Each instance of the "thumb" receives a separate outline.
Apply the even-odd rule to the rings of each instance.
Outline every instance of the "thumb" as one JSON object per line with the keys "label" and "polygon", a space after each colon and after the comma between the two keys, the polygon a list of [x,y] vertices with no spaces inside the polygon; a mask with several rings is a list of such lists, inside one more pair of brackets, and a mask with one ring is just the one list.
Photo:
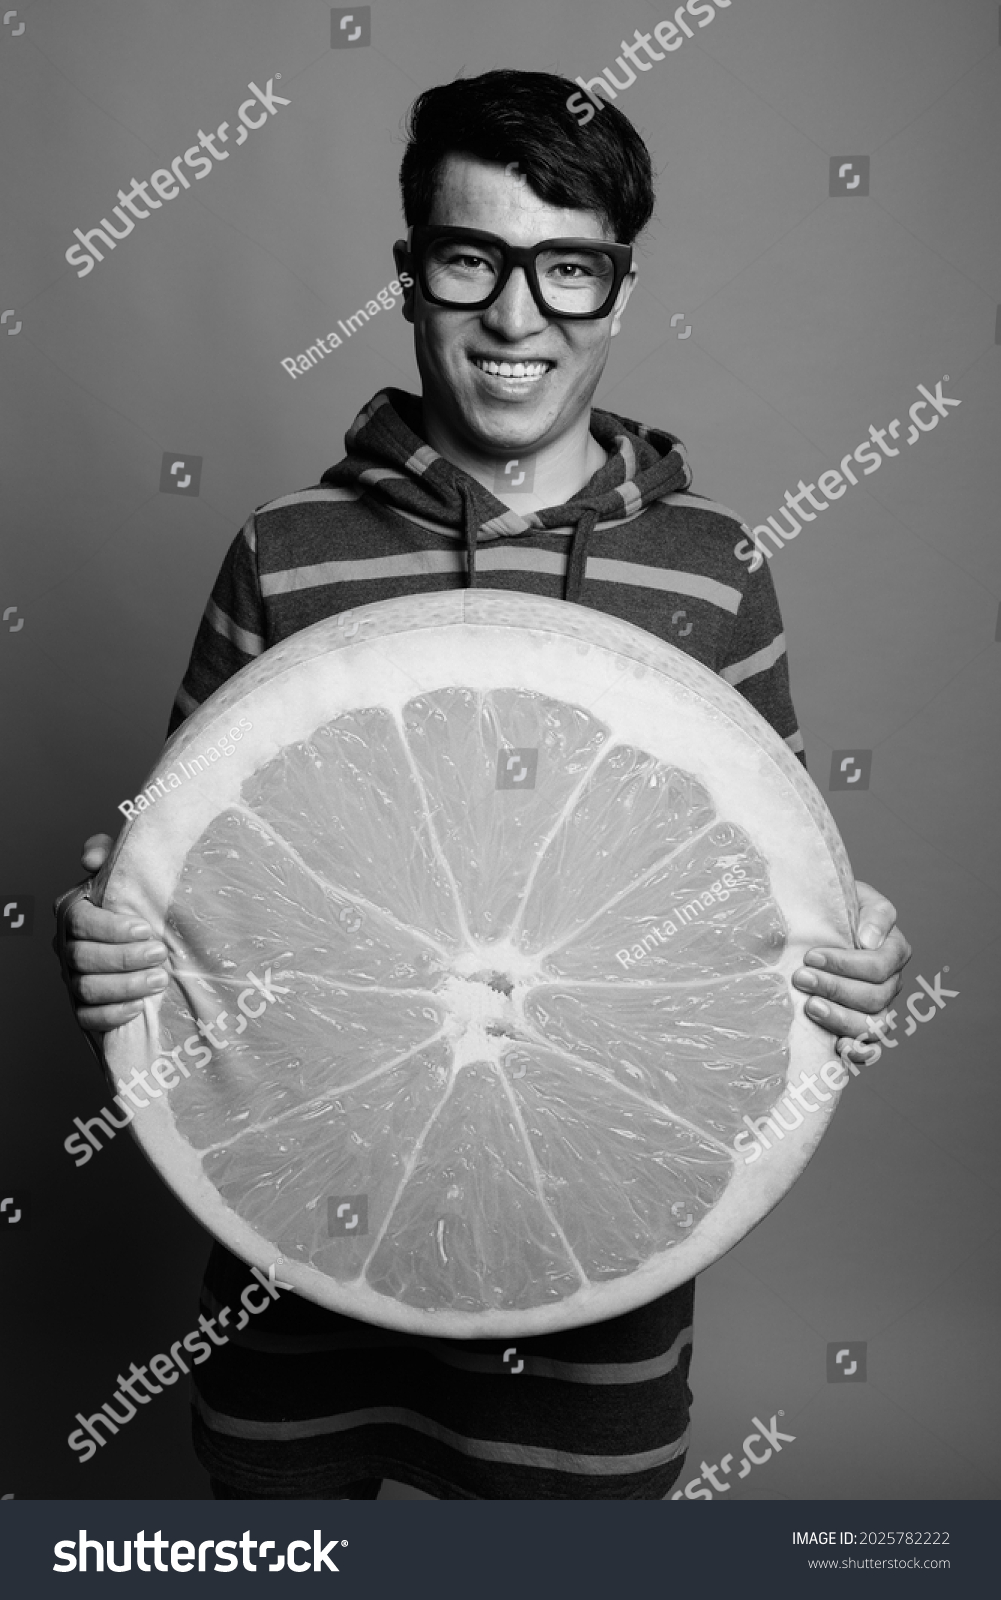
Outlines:
{"label": "thumb", "polygon": [[110,835],[101,833],[89,837],[84,844],[81,863],[86,870],[91,873],[97,872],[104,863],[110,852],[114,841]]}
{"label": "thumb", "polygon": [[858,880],[856,884],[859,907],[859,944],[861,948],[871,950],[879,949],[895,926],[897,914],[895,906],[870,885]]}

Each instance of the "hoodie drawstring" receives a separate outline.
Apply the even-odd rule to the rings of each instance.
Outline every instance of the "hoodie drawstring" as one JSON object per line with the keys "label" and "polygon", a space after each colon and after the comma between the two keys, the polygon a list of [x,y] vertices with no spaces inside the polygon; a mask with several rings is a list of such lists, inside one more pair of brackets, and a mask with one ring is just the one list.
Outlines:
{"label": "hoodie drawstring", "polygon": [[463,506],[463,527],[466,555],[466,566],[467,588],[475,587],[477,582],[476,561],[478,527],[473,502],[473,491],[471,485],[460,480],[456,484]]}
{"label": "hoodie drawstring", "polygon": [[564,585],[564,599],[569,602],[577,602],[582,588],[586,568],[587,548],[591,535],[599,518],[599,510],[595,507],[587,507],[582,512],[576,524],[571,540],[568,556]]}
{"label": "hoodie drawstring", "polygon": [[[581,510],[571,536],[564,582],[564,600],[577,603],[583,586],[590,537],[599,519],[600,513],[596,506],[587,506]],[[463,513],[463,529],[466,557],[466,584],[469,589],[477,586],[477,573],[476,564],[478,523],[474,502],[473,485],[459,480],[456,486],[462,501]]]}

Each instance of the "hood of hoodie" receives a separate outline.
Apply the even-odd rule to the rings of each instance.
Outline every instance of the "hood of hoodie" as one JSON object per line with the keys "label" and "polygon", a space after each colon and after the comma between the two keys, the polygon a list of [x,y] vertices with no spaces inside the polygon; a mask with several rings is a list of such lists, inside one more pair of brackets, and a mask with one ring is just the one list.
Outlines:
{"label": "hood of hoodie", "polygon": [[653,501],[690,488],[691,473],[683,445],[674,436],[604,410],[592,409],[589,429],[609,458],[577,493],[561,505],[520,513],[510,509],[475,479],[437,453],[421,438],[421,400],[395,388],[379,392],[358,415],[345,436],[346,457],[323,474],[322,484],[363,489],[402,513],[456,533],[466,541],[468,583],[476,583],[476,547],[481,541],[516,537],[535,532],[572,533],[564,592],[566,600],[576,600],[583,579],[588,539],[595,526],[630,520]]}

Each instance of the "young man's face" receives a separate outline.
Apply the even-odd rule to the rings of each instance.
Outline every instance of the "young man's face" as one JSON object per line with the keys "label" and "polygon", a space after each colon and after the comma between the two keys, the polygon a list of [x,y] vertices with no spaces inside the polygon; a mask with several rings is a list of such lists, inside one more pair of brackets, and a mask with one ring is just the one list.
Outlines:
{"label": "young man's face", "polygon": [[[499,298],[485,310],[446,309],[427,304],[418,285],[414,292],[415,353],[423,384],[424,406],[469,446],[489,457],[534,450],[560,439],[589,408],[636,273],[623,282],[612,313],[595,321],[558,320],[541,314],[522,271],[516,268]],[[551,237],[583,237],[609,241],[613,237],[594,212],[555,207],[538,198],[515,171],[455,154],[443,166],[429,223],[472,228],[496,234],[512,244],[526,246]],[[541,374],[518,378],[489,374],[481,363],[498,361],[542,364]]]}

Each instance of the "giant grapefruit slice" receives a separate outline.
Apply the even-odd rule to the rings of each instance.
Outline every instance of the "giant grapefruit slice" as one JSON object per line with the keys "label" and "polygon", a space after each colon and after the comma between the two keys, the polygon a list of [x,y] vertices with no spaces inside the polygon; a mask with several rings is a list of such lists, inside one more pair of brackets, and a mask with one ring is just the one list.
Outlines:
{"label": "giant grapefruit slice", "polygon": [[269,651],[200,707],[170,741],[104,872],[104,905],[148,919],[170,949],[170,986],[106,1042],[112,1076],[134,1085],[136,1136],[161,1174],[205,1226],[238,1254],[323,1305],[386,1326],[462,1338],[550,1331],[618,1315],[676,1286],[727,1250],[779,1200],[807,1161],[836,1101],[816,1110],[751,1163],[733,1144],[799,1077],[830,1059],[829,1037],[806,1018],[789,976],[809,945],[850,946],[856,913],[850,866],[825,802],[783,742],[733,689],[675,648],[628,624],[570,604],[490,590],[396,599],[318,623]]}

